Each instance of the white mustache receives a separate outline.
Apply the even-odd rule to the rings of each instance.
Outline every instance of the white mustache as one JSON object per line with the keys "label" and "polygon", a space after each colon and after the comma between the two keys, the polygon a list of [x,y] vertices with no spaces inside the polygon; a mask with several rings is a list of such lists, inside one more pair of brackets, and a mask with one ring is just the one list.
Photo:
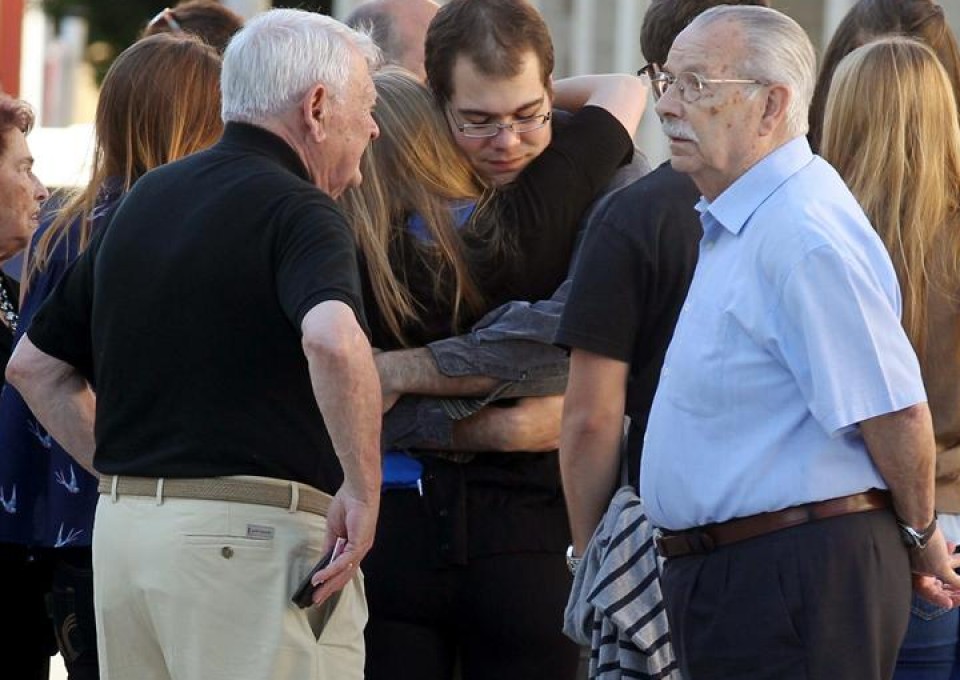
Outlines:
{"label": "white mustache", "polygon": [[662,119],[661,124],[662,130],[667,137],[687,140],[695,143],[699,143],[698,137],[694,130],[684,123],[670,119]]}

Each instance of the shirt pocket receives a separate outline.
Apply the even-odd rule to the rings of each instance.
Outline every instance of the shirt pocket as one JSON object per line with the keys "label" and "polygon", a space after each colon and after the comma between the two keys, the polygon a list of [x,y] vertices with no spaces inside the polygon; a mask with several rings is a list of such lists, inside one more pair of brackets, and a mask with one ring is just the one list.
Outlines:
{"label": "shirt pocket", "polygon": [[684,305],[681,315],[681,323],[677,329],[661,375],[660,389],[664,390],[664,396],[676,407],[688,413],[700,416],[708,416],[724,413],[728,396],[725,384],[729,352],[731,321],[725,310],[700,303],[688,303]]}

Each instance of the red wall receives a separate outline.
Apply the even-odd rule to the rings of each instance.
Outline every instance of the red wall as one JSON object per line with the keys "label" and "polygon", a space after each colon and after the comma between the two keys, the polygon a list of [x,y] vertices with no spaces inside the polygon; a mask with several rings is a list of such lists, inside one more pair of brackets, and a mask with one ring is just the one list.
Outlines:
{"label": "red wall", "polygon": [[20,83],[21,36],[24,8],[24,0],[0,0],[0,89],[15,97],[19,96]]}

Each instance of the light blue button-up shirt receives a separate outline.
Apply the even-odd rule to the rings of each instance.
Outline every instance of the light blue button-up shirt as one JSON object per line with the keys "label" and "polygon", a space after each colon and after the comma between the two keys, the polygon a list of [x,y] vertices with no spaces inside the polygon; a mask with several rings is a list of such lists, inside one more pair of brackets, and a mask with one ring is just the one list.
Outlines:
{"label": "light blue button-up shirt", "polygon": [[856,423],[926,401],[917,359],[900,324],[900,294],[895,274],[885,248],[841,178],[829,164],[812,154],[804,137],[785,144],[750,169],[711,203],[704,199],[697,205],[704,229],[697,268],[665,361],[647,429],[639,483],[650,520],[660,527],[677,530],[887,486],[870,459]]}

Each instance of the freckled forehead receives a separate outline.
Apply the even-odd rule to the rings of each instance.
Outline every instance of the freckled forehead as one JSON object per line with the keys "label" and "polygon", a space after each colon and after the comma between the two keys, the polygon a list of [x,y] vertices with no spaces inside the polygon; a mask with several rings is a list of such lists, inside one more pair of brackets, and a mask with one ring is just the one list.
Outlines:
{"label": "freckled forehead", "polygon": [[687,71],[693,71],[705,76],[718,76],[728,74],[743,62],[744,38],[742,29],[736,22],[719,20],[701,27],[695,26],[688,27],[677,36],[670,51],[664,68],[672,73]]}

